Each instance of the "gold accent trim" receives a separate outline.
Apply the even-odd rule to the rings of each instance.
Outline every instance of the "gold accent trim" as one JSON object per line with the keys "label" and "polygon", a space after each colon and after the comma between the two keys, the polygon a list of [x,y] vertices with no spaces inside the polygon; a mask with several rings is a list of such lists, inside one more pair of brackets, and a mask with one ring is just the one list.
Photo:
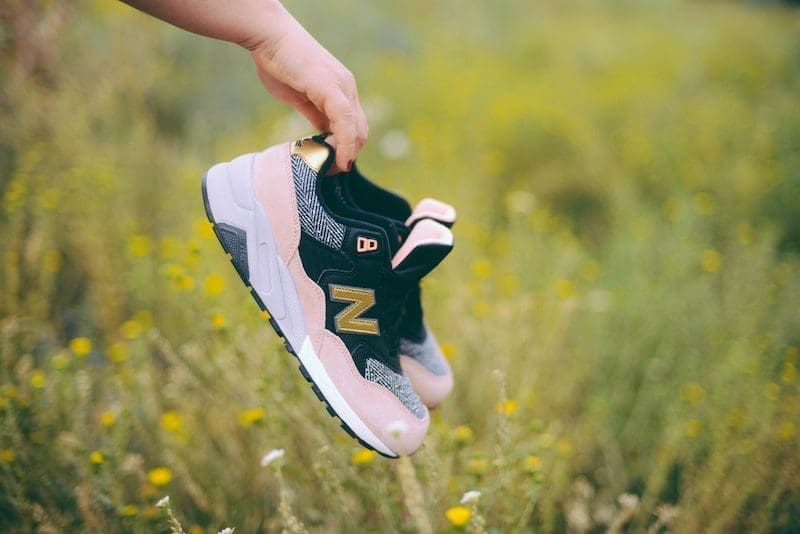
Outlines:
{"label": "gold accent trim", "polygon": [[291,154],[300,156],[310,168],[319,173],[329,156],[330,148],[310,138],[305,138],[296,141],[291,144]]}
{"label": "gold accent trim", "polygon": [[378,319],[359,317],[365,312],[374,306],[376,302],[374,290],[340,285],[329,284],[330,299],[334,301],[350,303],[350,305],[337,314],[334,318],[335,327],[338,332],[371,335],[380,335]]}

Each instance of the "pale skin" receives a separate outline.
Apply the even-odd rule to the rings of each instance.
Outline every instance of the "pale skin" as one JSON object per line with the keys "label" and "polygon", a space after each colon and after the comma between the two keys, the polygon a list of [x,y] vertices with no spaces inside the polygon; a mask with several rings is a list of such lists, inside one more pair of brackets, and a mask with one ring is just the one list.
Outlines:
{"label": "pale skin", "polygon": [[122,0],[127,4],[169,23],[194,33],[238,44],[249,51],[262,84],[275,98],[290,105],[306,117],[313,127],[320,131],[332,131],[336,140],[336,153],[335,166],[340,170],[348,170],[368,137],[368,126],[359,98],[355,80],[351,72],[309,34],[277,0]]}

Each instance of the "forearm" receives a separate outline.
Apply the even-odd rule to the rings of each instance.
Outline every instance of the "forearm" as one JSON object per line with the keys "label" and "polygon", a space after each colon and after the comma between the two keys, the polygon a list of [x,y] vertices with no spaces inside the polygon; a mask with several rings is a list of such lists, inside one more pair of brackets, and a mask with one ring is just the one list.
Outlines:
{"label": "forearm", "polygon": [[270,42],[279,41],[288,31],[304,31],[301,27],[277,0],[121,0],[124,2],[148,14],[196,34],[236,43],[251,50]]}

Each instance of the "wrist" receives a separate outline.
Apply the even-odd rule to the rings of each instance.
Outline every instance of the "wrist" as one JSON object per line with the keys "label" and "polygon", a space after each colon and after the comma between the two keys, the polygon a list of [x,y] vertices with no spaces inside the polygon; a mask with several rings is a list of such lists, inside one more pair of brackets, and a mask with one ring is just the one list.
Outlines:
{"label": "wrist", "polygon": [[243,39],[237,41],[238,44],[252,53],[258,50],[271,50],[284,38],[288,28],[297,23],[278,0],[255,0],[252,12],[249,17],[248,30]]}

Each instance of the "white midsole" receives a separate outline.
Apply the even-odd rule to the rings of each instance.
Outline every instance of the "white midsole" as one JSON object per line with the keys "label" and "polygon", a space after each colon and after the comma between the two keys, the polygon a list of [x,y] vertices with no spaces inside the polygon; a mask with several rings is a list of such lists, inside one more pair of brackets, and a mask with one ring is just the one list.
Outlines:
{"label": "white midsole", "polygon": [[249,282],[273,317],[292,346],[297,352],[297,356],[331,407],[353,432],[372,447],[384,454],[391,456],[397,455],[374,434],[354,411],[338,390],[316,354],[306,328],[299,295],[285,262],[278,253],[269,222],[260,204],[255,201],[252,182],[252,162],[255,154],[245,154],[228,163],[217,164],[208,171],[206,179],[206,192],[211,213],[216,224],[222,223],[229,224],[245,231],[247,239]]}

